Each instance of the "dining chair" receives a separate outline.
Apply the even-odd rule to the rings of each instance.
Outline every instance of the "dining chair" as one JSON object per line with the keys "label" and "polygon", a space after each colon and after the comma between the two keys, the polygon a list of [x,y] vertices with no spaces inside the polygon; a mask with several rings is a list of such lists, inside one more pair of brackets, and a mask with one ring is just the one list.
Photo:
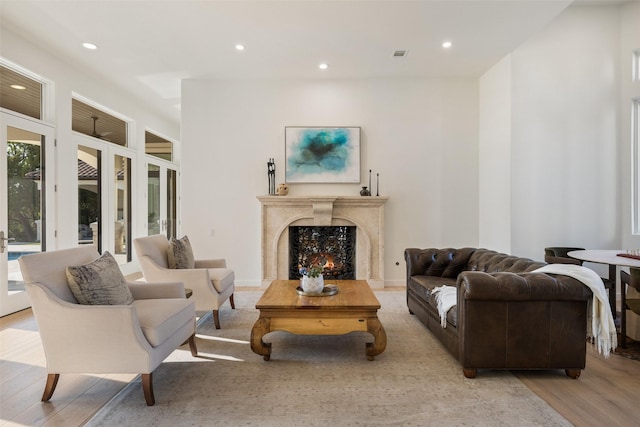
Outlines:
{"label": "dining chair", "polygon": [[620,326],[621,334],[620,344],[622,348],[626,347],[627,331],[626,318],[627,310],[631,310],[636,314],[640,315],[640,298],[631,298],[633,299],[626,298],[626,286],[631,287],[640,293],[640,269],[630,268],[630,274],[624,271],[620,271],[621,288],[621,322]]}

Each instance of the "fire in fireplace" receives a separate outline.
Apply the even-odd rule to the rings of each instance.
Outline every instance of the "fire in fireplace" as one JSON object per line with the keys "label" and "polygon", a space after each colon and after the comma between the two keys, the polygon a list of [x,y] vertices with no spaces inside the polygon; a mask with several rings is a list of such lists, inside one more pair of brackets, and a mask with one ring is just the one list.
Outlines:
{"label": "fire in fireplace", "polygon": [[300,278],[299,267],[309,267],[313,265],[323,265],[323,275],[325,279],[344,280],[355,279],[356,251],[356,226],[289,226],[289,280]]}

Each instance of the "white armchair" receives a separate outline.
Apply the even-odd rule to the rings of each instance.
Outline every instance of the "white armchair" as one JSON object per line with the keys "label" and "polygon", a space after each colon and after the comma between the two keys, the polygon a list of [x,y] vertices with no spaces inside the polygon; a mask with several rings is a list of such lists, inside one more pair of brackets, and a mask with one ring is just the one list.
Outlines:
{"label": "white armchair", "polygon": [[150,236],[134,239],[134,246],[145,281],[151,282],[163,280],[170,280],[183,282],[187,288],[192,289],[196,310],[201,311],[212,310],[213,318],[216,329],[220,329],[219,311],[220,307],[228,298],[232,309],[235,309],[234,296],[235,287],[233,270],[227,268],[225,259],[195,259],[195,269],[169,269],[168,258],[169,242],[165,235],[159,234]]}
{"label": "white armchair", "polygon": [[195,307],[193,301],[186,299],[183,283],[165,283],[159,284],[127,283],[135,301],[130,305],[84,305],[78,303],[68,284],[66,273],[66,267],[87,264],[98,258],[99,254],[91,244],[80,247],[22,256],[19,260],[27,292],[30,298],[46,356],[48,375],[42,401],[49,401],[55,390],[60,374],[73,373],[124,373],[141,374],[144,396],[148,406],[155,404],[152,382],[152,372],[173,351],[187,340],[193,357],[197,355],[195,340]]}

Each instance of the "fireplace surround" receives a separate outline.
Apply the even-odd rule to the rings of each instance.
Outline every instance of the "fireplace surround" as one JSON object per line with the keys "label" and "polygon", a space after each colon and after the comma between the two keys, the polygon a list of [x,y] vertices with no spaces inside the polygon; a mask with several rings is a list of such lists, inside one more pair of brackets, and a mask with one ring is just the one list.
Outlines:
{"label": "fireplace surround", "polygon": [[384,206],[389,197],[375,196],[366,197],[338,196],[258,196],[261,206],[261,220],[262,232],[261,241],[262,285],[267,286],[274,280],[289,280],[289,226],[356,226],[355,275],[357,280],[367,280],[371,288],[384,288]]}

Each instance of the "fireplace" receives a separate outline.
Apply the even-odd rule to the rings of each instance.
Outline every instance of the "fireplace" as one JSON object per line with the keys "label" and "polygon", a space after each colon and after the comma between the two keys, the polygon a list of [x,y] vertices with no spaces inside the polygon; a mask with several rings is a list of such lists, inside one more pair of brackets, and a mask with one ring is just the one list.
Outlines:
{"label": "fireplace", "polygon": [[319,265],[323,267],[323,275],[325,279],[342,280],[355,280],[356,256],[356,237],[357,227],[353,226],[289,226],[289,279],[296,279],[300,277],[299,269],[304,266],[308,268],[313,265]]}
{"label": "fireplace", "polygon": [[[262,229],[261,244],[262,286],[269,286],[273,280],[291,280],[290,263],[290,227],[304,226],[309,227],[354,227],[355,243],[352,257],[354,263],[352,269],[356,280],[366,280],[372,288],[384,288],[384,205],[388,198],[383,196],[372,196],[368,197],[352,196],[258,196],[261,206],[261,221]],[[300,274],[296,274],[293,278],[298,279]],[[318,252],[328,252],[323,250]]]}

